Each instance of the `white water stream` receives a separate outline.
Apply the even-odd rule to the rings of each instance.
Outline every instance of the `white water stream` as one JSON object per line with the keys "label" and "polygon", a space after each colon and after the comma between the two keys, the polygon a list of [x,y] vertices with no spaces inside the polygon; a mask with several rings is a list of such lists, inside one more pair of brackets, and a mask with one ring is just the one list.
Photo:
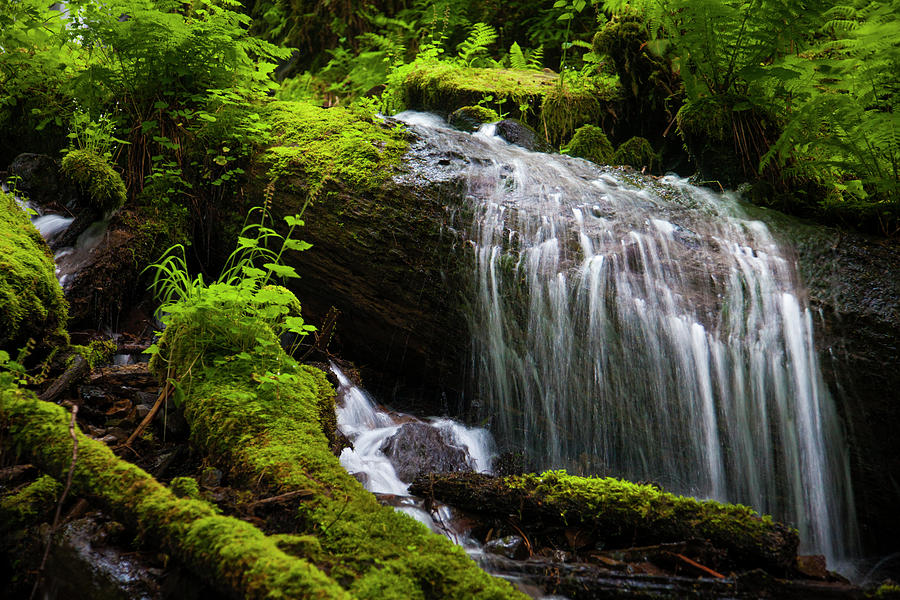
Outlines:
{"label": "white water stream", "polygon": [[330,366],[339,383],[337,417],[338,430],[353,444],[341,452],[340,461],[345,469],[359,478],[367,490],[390,502],[396,508],[423,523],[434,531],[448,536],[455,542],[473,550],[476,545],[466,537],[465,532],[454,529],[451,511],[448,506],[438,506],[433,512],[425,511],[420,500],[409,495],[409,483],[399,479],[395,465],[382,449],[391,437],[398,433],[404,423],[423,423],[435,429],[446,444],[464,451],[472,471],[489,473],[495,453],[493,438],[485,429],[469,428],[451,419],[439,418],[422,421],[402,413],[389,413],[379,408],[367,392],[352,383],[335,364]]}
{"label": "white water stream", "polygon": [[430,146],[463,157],[464,167],[451,165],[468,184],[468,200],[476,214],[468,234],[474,254],[470,324],[477,403],[503,449],[524,452],[535,468],[566,468],[576,473],[610,475],[638,481],[652,480],[677,493],[747,504],[798,527],[804,552],[824,553],[832,566],[854,548],[855,522],[846,449],[833,404],[820,373],[813,341],[813,323],[790,249],[775,240],[764,223],[746,218],[735,195],[714,193],[669,176],[659,182],[559,155],[530,152],[499,139],[490,124],[472,135],[451,130],[437,117],[415,113],[397,115]]}

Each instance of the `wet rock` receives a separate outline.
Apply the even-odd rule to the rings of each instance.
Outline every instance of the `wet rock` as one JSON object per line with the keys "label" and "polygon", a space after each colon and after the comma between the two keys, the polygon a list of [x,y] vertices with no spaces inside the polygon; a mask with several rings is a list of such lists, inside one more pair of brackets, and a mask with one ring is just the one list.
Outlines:
{"label": "wet rock", "polygon": [[505,119],[497,123],[496,130],[496,134],[503,139],[512,144],[518,145],[532,151],[547,152],[552,150],[547,142],[542,139],[535,131],[525,124],[515,119]]}
{"label": "wet rock", "polygon": [[522,536],[511,535],[489,541],[485,543],[483,548],[485,552],[502,556],[510,559],[519,560],[527,559],[530,554]]}
{"label": "wet rock", "polygon": [[900,536],[900,513],[896,509],[896,490],[900,475],[900,439],[895,430],[900,418],[900,305],[900,244],[894,241],[800,221],[772,211],[759,211],[774,232],[795,244],[801,277],[807,288],[816,331],[815,338],[822,370],[843,421],[850,448],[850,466],[857,512],[865,550],[871,554],[887,554],[896,550],[896,541]]}
{"label": "wet rock", "polygon": [[499,118],[496,112],[488,108],[481,106],[466,106],[453,111],[448,118],[448,122],[451,126],[464,131],[471,132],[477,130],[482,124],[497,121]]}
{"label": "wet rock", "polygon": [[204,469],[199,480],[200,485],[205,488],[215,488],[221,485],[223,474],[221,470],[209,466],[208,468]]}
{"label": "wet rock", "polygon": [[466,472],[473,471],[464,450],[448,443],[439,430],[425,423],[416,422],[403,424],[396,433],[385,441],[381,449],[394,465],[398,476],[403,482],[410,482],[420,475],[430,473]]}
{"label": "wet rock", "polygon": [[148,557],[122,546],[124,539],[122,526],[115,522],[107,520],[96,512],[64,525],[55,539],[45,572],[44,591],[54,591],[57,598],[90,598],[98,600],[140,600],[161,598],[159,583],[162,572],[161,566],[153,564]]}
{"label": "wet rock", "polygon": [[8,167],[8,172],[11,177],[15,177],[15,189],[20,192],[36,205],[43,206],[56,204],[60,206],[75,205],[78,196],[77,189],[61,174],[59,165],[52,157],[42,154],[24,153],[17,156]]}

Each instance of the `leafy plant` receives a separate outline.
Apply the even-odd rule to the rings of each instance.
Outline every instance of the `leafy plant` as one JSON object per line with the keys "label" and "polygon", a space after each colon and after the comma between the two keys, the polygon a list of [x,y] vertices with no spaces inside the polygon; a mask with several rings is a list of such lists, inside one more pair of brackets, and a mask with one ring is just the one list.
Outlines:
{"label": "leafy plant", "polygon": [[[316,329],[302,321],[299,302],[294,294],[277,283],[284,279],[299,277],[294,269],[281,262],[285,252],[290,250],[303,251],[311,246],[292,237],[297,227],[304,225],[299,215],[285,217],[288,233],[283,236],[273,229],[267,209],[258,207],[249,211],[248,220],[257,214],[260,221],[245,224],[238,238],[236,248],[229,257],[221,274],[215,282],[207,284],[201,274],[191,277],[188,270],[183,246],[177,245],[167,250],[158,262],[148,268],[153,274],[152,290],[161,303],[157,313],[165,325],[190,323],[192,339],[190,344],[177,344],[181,350],[197,354],[187,360],[191,362],[211,348],[236,360],[249,359],[248,351],[275,345],[286,333],[293,336],[291,351],[296,348],[307,334]],[[275,334],[275,340],[264,338],[254,329],[246,326],[245,321],[267,324]],[[164,356],[166,345],[154,344],[147,351],[157,361],[170,359]]]}
{"label": "leafy plant", "polygon": [[495,28],[484,23],[475,23],[465,41],[461,43],[458,49],[458,57],[460,62],[467,66],[473,66],[478,60],[482,59],[488,47],[497,40],[497,33]]}
{"label": "leafy plant", "polygon": [[864,219],[874,218],[883,234],[895,234],[900,218],[900,86],[895,75],[900,71],[900,43],[895,34],[900,23],[900,0],[888,2],[867,2],[859,6],[837,6],[828,11],[823,29],[828,37],[816,47],[812,57],[787,61],[780,67],[784,75],[777,78],[791,98],[793,110],[782,135],[762,159],[762,167],[775,161],[793,176],[814,179],[833,190],[826,198],[826,208],[839,210],[849,208]]}

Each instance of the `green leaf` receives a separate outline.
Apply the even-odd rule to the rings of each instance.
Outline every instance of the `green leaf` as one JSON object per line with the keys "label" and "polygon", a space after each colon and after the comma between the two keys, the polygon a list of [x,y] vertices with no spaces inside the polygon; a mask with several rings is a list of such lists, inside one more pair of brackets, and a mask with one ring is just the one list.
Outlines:
{"label": "green leaf", "polygon": [[279,277],[290,278],[299,278],[299,275],[294,268],[286,265],[281,265],[274,263],[267,263],[262,266]]}
{"label": "green leaf", "polygon": [[243,265],[241,268],[242,273],[247,277],[254,279],[262,279],[265,275],[265,271],[248,265]]}
{"label": "green leaf", "polygon": [[301,240],[285,239],[283,244],[285,249],[289,250],[304,251],[310,249],[313,245]]}
{"label": "green leaf", "polygon": [[284,219],[289,227],[302,226],[304,225],[304,221],[300,217],[300,215],[294,215],[292,216],[285,216]]}

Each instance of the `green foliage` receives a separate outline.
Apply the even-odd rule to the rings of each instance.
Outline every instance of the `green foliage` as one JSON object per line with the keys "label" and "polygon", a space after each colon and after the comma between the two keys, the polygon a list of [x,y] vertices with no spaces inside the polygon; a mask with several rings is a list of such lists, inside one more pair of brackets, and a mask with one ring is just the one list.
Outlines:
{"label": "green foliage", "polygon": [[639,170],[646,168],[649,172],[653,172],[658,169],[660,161],[660,156],[653,149],[649,141],[642,137],[632,137],[617,148],[612,158],[612,163],[616,165],[625,165],[630,166]]}
{"label": "green foliage", "polygon": [[894,0],[886,2],[867,2],[854,6],[836,6],[828,12],[824,30],[829,37],[816,46],[813,57],[786,61],[779,79],[795,106],[782,135],[762,160],[763,165],[776,161],[793,176],[813,179],[833,192],[826,197],[825,210],[854,214],[857,221],[875,221],[884,234],[894,234],[900,227],[900,88],[895,75],[900,71],[900,42],[895,35],[900,23],[900,2]]}
{"label": "green foliage", "polygon": [[[156,264],[147,268],[153,272],[152,290],[160,302],[158,313],[167,330],[161,341],[148,349],[155,367],[188,360],[191,364],[205,354],[214,356],[224,353],[221,362],[250,360],[249,351],[273,353],[283,335],[292,334],[294,348],[314,327],[305,324],[300,314],[300,304],[292,292],[274,282],[283,279],[299,277],[293,268],[283,264],[281,258],[286,251],[303,251],[311,246],[292,237],[296,228],[304,224],[299,215],[285,217],[288,234],[282,235],[273,228],[267,210],[255,207],[248,215],[248,220],[256,215],[260,221],[246,224],[239,235],[236,248],[229,257],[217,281],[207,285],[201,274],[190,278],[182,245],[171,247]],[[268,385],[279,382],[279,371],[275,369],[259,374],[259,384]],[[190,323],[190,340],[187,344],[179,338],[187,334],[186,323]],[[171,354],[180,351],[189,351],[189,358]],[[266,331],[259,331],[258,323],[265,323]]]}
{"label": "green foliage", "polygon": [[576,130],[571,140],[563,147],[562,152],[572,156],[584,158],[600,165],[612,164],[613,156],[613,147],[602,129],[593,125],[583,125]]}
{"label": "green foliage", "polygon": [[118,347],[114,340],[92,340],[88,345],[70,345],[69,348],[73,353],[69,360],[73,360],[75,355],[81,356],[87,362],[91,369],[95,368],[102,365],[111,363]]}
{"label": "green foliage", "polygon": [[476,64],[480,60],[482,60],[488,46],[492,45],[497,40],[497,32],[492,26],[482,23],[476,23],[472,28],[470,35],[460,45],[458,49],[458,56],[461,63],[468,67],[482,65]]}
{"label": "green foliage", "polygon": [[86,191],[93,206],[101,213],[108,213],[119,208],[125,203],[127,195],[124,183],[120,175],[104,157],[92,150],[86,149],[75,149],[68,152],[63,158],[61,165],[62,172]]}
{"label": "green foliage", "polygon": [[46,244],[32,224],[24,210],[20,208],[12,196],[0,191],[0,283],[0,347],[8,350],[18,347],[31,337],[40,342],[55,343],[68,340],[64,329],[68,316],[68,306],[56,277],[52,254]]}

